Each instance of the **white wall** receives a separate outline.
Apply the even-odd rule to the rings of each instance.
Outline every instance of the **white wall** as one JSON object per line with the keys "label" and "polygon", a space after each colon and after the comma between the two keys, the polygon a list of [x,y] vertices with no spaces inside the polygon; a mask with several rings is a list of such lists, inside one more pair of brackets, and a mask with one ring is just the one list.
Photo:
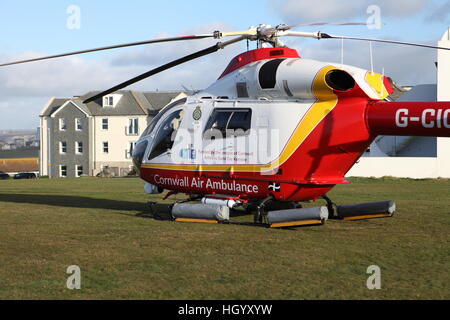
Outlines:
{"label": "white wall", "polygon": [[[93,127],[92,134],[94,138],[92,147],[91,152],[94,164],[94,174],[100,170],[101,165],[117,166],[124,167],[128,162],[131,166],[131,158],[126,158],[126,151],[129,147],[129,143],[137,141],[147,125],[147,116],[144,115],[140,116],[97,116],[93,117]],[[136,118],[138,119],[138,135],[126,135],[126,129],[129,124],[129,119]],[[103,153],[103,142],[108,142],[109,146],[109,153]],[[108,130],[102,129],[102,119],[108,119]]]}
{"label": "white wall", "polygon": [[[438,68],[437,73],[438,83],[438,87],[437,91],[438,101],[450,101],[450,76],[449,72],[450,68],[450,51],[446,50],[438,50]],[[442,177],[450,177],[450,138],[438,138],[438,159],[439,175]],[[450,47],[450,27],[443,35],[441,39],[442,40],[438,42],[438,46],[446,47]]]}
{"label": "white wall", "polygon": [[43,117],[40,117],[40,144],[39,165],[39,175],[41,176],[48,175],[48,161],[49,163],[48,154],[48,122],[49,120]]}
{"label": "white wall", "polygon": [[48,117],[44,117],[43,115],[46,110],[53,101],[54,101],[55,97],[49,98],[49,100],[39,113],[40,124],[39,127],[40,132],[39,133],[40,142],[39,165],[39,176],[45,176],[49,175],[49,169],[48,171],[50,159],[48,158],[49,152],[49,130],[51,119]]}
{"label": "white wall", "polygon": [[[450,76],[449,72],[450,68],[450,51],[446,50],[438,50],[437,54],[438,64],[437,77],[438,87],[437,92],[438,100],[443,101],[450,101]],[[450,27],[443,35],[441,39],[438,43],[438,46],[445,47],[450,47]]]}

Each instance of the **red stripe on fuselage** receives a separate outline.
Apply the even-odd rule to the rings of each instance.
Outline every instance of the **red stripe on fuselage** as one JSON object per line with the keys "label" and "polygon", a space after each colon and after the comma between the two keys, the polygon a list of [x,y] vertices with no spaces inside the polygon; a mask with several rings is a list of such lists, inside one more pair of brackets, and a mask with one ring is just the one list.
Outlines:
{"label": "red stripe on fuselage", "polygon": [[297,51],[293,49],[287,48],[261,48],[245,52],[233,58],[219,78],[219,79],[232,72],[252,62],[269,59],[284,58],[300,58]]}

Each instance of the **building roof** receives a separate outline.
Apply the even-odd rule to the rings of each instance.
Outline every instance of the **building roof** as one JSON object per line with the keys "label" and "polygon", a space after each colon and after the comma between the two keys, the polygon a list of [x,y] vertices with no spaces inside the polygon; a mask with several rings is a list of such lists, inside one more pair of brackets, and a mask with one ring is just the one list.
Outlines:
{"label": "building roof", "polygon": [[[119,101],[115,107],[103,107],[101,98],[91,102],[85,105],[89,111],[91,115],[95,116],[99,115],[100,116],[127,115],[146,115],[146,111],[141,108],[136,100],[133,96],[130,91],[121,90],[115,93],[122,95]],[[100,93],[100,91],[92,91],[82,96],[80,102],[96,94]]]}
{"label": "building roof", "polygon": [[148,91],[143,91],[142,94],[150,104],[152,110],[160,110],[181,93],[181,91],[167,91],[163,92],[163,91],[152,92]]}
{"label": "building roof", "polygon": [[40,115],[43,116],[48,116],[52,115],[55,111],[61,107],[65,102],[69,100],[69,98],[56,98],[51,101],[51,102],[47,107]]}
{"label": "building roof", "polygon": [[169,103],[173,99],[184,92],[181,91],[158,91],[154,92],[146,91],[142,92],[138,91],[125,90],[121,90],[114,93],[122,95],[122,96],[115,107],[103,107],[101,98],[85,105],[82,101],[100,92],[101,91],[91,91],[81,96],[70,98],[54,98],[44,110],[41,114],[41,116],[50,116],[66,102],[70,100],[75,104],[83,111],[87,114],[95,116],[147,115],[155,110],[159,110]]}
{"label": "building roof", "polygon": [[85,104],[83,104],[81,99],[79,98],[75,99],[71,99],[72,103],[74,103],[80,110],[89,115],[93,115],[92,114],[89,109]]}

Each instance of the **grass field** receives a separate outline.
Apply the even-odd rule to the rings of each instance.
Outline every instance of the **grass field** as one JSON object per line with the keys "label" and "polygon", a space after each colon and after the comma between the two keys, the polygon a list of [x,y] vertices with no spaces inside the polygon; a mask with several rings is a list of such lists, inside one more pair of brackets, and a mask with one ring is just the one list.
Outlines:
{"label": "grass field", "polygon": [[[146,201],[160,199],[143,194],[143,182],[137,178],[117,179],[81,178],[73,179],[0,180],[0,299],[450,299],[450,247],[449,242],[450,220],[450,180],[370,179],[351,179],[352,184],[336,187],[329,195],[337,203],[344,204],[392,199],[396,200],[398,210],[393,218],[358,221],[328,221],[325,225],[281,230],[246,226],[201,224],[162,221],[151,218],[146,210]],[[81,269],[81,290],[66,289],[66,267],[77,264]],[[367,290],[367,269],[371,264],[381,267],[381,290]]]}

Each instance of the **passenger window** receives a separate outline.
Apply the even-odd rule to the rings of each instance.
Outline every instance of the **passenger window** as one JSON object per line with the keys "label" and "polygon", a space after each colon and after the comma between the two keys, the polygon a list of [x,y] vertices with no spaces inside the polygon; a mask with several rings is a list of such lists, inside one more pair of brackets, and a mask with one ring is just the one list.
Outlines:
{"label": "passenger window", "polygon": [[212,140],[217,139],[228,137],[234,137],[241,136],[249,134],[249,130],[251,126],[251,109],[215,109],[212,114],[205,128],[204,134],[204,138]]}
{"label": "passenger window", "polygon": [[251,126],[251,110],[247,110],[249,111],[235,111],[232,115],[227,127],[228,130],[233,130],[234,134],[234,136],[239,136],[246,135]]}
{"label": "passenger window", "polygon": [[154,139],[154,144],[151,151],[148,160],[152,159],[166,152],[171,150],[175,139],[176,133],[181,123],[183,116],[183,110],[178,110],[173,113],[166,118],[161,124]]}
{"label": "passenger window", "polygon": [[211,119],[210,120],[211,124],[210,125],[209,130],[214,131],[220,132],[220,133],[223,138],[226,134],[226,130],[228,121],[232,113],[231,111],[221,110],[215,110]]}

